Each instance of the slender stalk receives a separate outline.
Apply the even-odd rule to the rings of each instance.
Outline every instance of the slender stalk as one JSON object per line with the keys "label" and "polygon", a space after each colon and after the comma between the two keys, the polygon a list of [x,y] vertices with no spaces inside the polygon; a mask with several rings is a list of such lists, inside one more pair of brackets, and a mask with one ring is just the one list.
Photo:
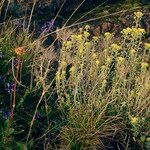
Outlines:
{"label": "slender stalk", "polygon": [[31,121],[29,131],[27,136],[26,145],[29,140],[31,133],[31,132],[34,122],[38,109],[38,108],[40,104],[43,99],[44,96],[46,92],[44,91],[43,91],[39,101],[37,105],[36,104],[36,108],[33,116]]}
{"label": "slender stalk", "polygon": [[[11,121],[13,119],[15,107],[16,105],[16,94],[17,86],[17,82],[15,79],[14,85],[13,98],[12,104],[11,115]],[[18,81],[19,77],[20,65],[20,58],[19,56],[18,60],[19,58],[17,66],[16,75],[15,77]]]}

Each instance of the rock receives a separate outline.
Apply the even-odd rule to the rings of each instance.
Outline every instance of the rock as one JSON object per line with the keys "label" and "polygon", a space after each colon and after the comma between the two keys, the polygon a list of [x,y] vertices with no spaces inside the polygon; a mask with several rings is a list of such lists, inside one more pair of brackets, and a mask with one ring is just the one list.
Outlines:
{"label": "rock", "polygon": [[113,24],[109,22],[104,22],[102,25],[102,33],[108,32],[109,31],[113,28]]}
{"label": "rock", "polygon": [[120,32],[122,29],[121,25],[117,24],[114,24],[113,29],[112,29],[115,34],[121,33]]}

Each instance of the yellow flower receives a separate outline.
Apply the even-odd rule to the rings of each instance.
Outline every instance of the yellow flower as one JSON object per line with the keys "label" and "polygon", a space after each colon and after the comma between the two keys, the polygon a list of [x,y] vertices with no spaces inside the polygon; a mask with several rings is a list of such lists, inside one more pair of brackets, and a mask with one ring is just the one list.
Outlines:
{"label": "yellow flower", "polygon": [[105,55],[108,53],[108,49],[106,47],[103,51]]}
{"label": "yellow flower", "polygon": [[150,137],[147,137],[146,140],[148,142],[150,142]]}
{"label": "yellow flower", "polygon": [[84,64],[80,64],[80,67],[83,68],[84,66]]}
{"label": "yellow flower", "polygon": [[133,56],[136,52],[136,50],[132,48],[130,51],[131,55]]}
{"label": "yellow flower", "polygon": [[125,60],[126,59],[122,57],[118,57],[117,59],[118,63],[123,63]]}
{"label": "yellow flower", "polygon": [[145,29],[141,28],[137,28],[138,32],[142,34],[145,34],[146,33]]}
{"label": "yellow flower", "polygon": [[111,32],[106,32],[104,35],[104,36],[107,41],[112,38],[113,34],[109,33]]}
{"label": "yellow flower", "polygon": [[98,41],[98,37],[97,36],[93,36],[93,41],[96,42]]}
{"label": "yellow flower", "polygon": [[64,61],[62,61],[61,64],[62,67],[66,66],[67,63]]}
{"label": "yellow flower", "polygon": [[147,62],[143,62],[142,64],[141,62],[141,68],[144,69],[149,67],[149,64]]}
{"label": "yellow flower", "polygon": [[111,63],[112,59],[109,57],[107,57],[106,60],[107,63]]}
{"label": "yellow flower", "polygon": [[143,15],[143,13],[139,11],[137,12],[135,12],[134,15],[139,19],[141,19]]}
{"label": "yellow flower", "polygon": [[64,77],[66,73],[65,71],[62,71],[61,76]]}
{"label": "yellow flower", "polygon": [[75,72],[75,67],[73,65],[70,69],[70,72],[73,73]]}
{"label": "yellow flower", "polygon": [[83,37],[80,33],[79,35],[76,36],[76,38],[78,41],[82,41]]}
{"label": "yellow flower", "polygon": [[96,65],[99,65],[100,63],[100,61],[98,60],[96,60]]}
{"label": "yellow flower", "polygon": [[88,26],[87,24],[85,27],[86,30],[89,30],[90,28],[89,24]]}
{"label": "yellow flower", "polygon": [[23,47],[19,47],[15,49],[15,53],[20,56],[24,54],[25,54],[25,49]]}
{"label": "yellow flower", "polygon": [[102,65],[101,68],[102,70],[106,70],[106,66],[104,65]]}
{"label": "yellow flower", "polygon": [[93,53],[92,56],[93,59],[96,59],[97,57],[96,53]]}
{"label": "yellow flower", "polygon": [[79,53],[82,54],[84,51],[85,47],[83,45],[79,45],[78,48]]}
{"label": "yellow flower", "polygon": [[114,43],[114,44],[111,45],[111,48],[116,51],[119,51],[121,48],[121,46]]}
{"label": "yellow flower", "polygon": [[59,80],[60,80],[60,72],[58,70],[56,73],[56,79]]}
{"label": "yellow flower", "polygon": [[85,42],[85,46],[89,48],[91,44],[89,43],[91,42]]}
{"label": "yellow flower", "polygon": [[71,41],[67,41],[64,43],[64,47],[65,46],[68,48],[72,46],[72,42]]}
{"label": "yellow flower", "polygon": [[125,35],[127,35],[131,33],[132,31],[132,29],[128,27],[128,28],[122,30],[121,33]]}
{"label": "yellow flower", "polygon": [[138,118],[136,117],[131,117],[130,120],[131,124],[137,124],[138,122]]}
{"label": "yellow flower", "polygon": [[86,31],[83,32],[85,33],[83,33],[86,38],[90,36],[90,33]]}
{"label": "yellow flower", "polygon": [[150,43],[146,43],[144,44],[145,48],[146,49],[150,49]]}

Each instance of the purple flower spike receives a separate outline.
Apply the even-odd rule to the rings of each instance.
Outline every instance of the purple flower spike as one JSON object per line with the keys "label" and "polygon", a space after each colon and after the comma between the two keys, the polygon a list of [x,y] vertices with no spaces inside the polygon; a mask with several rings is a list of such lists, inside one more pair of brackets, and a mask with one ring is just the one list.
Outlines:
{"label": "purple flower spike", "polygon": [[0,83],[1,83],[5,82],[6,76],[4,76],[0,75]]}
{"label": "purple flower spike", "polygon": [[9,94],[11,94],[14,90],[14,84],[12,83],[7,83],[7,88],[6,89]]}
{"label": "purple flower spike", "polygon": [[6,110],[0,110],[0,114],[1,114],[3,119],[7,119],[11,116],[11,112]]}
{"label": "purple flower spike", "polygon": [[3,52],[0,51],[0,58],[3,58],[4,54],[3,56]]}
{"label": "purple flower spike", "polygon": [[47,22],[42,26],[41,31],[42,34],[45,34],[51,31],[54,26],[55,20],[53,18],[52,20]]}

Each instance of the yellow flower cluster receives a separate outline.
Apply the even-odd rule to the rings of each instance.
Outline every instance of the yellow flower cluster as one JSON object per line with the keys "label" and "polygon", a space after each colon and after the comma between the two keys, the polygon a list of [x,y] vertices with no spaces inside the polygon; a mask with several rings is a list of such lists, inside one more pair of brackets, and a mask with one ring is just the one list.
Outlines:
{"label": "yellow flower cluster", "polygon": [[120,64],[124,62],[125,60],[125,58],[123,57],[118,57],[117,60],[118,63]]}
{"label": "yellow flower cluster", "polygon": [[114,35],[109,32],[106,32],[104,35],[104,36],[107,41],[111,39],[113,36]]}
{"label": "yellow flower cluster", "polygon": [[149,66],[150,65],[146,62],[142,62],[144,63],[141,63],[141,68],[144,69],[148,68]]}
{"label": "yellow flower cluster", "polygon": [[143,13],[139,11],[134,13],[135,17],[137,17],[137,19],[141,19],[143,15]]}
{"label": "yellow flower cluster", "polygon": [[112,50],[117,51],[121,50],[121,46],[117,44],[114,43],[112,44],[111,45]]}
{"label": "yellow flower cluster", "polygon": [[136,50],[132,48],[130,51],[130,53],[133,57],[136,52]]}
{"label": "yellow flower cluster", "polygon": [[97,36],[93,36],[93,41],[96,42],[98,41],[98,37]]}
{"label": "yellow flower cluster", "polygon": [[88,38],[90,35],[91,34],[87,31],[84,31],[83,33],[84,37]]}
{"label": "yellow flower cluster", "polygon": [[144,44],[145,48],[146,49],[150,49],[150,43],[146,43]]}
{"label": "yellow flower cluster", "polygon": [[73,75],[75,71],[76,70],[74,66],[73,65],[70,69],[70,71]]}
{"label": "yellow flower cluster", "polygon": [[133,124],[133,125],[138,123],[138,118],[136,117],[131,117],[130,120],[131,124]]}
{"label": "yellow flower cluster", "polygon": [[127,28],[122,30],[121,33],[126,36],[129,35],[131,35],[133,37],[139,37],[143,36],[146,32],[143,28],[134,28],[136,27],[128,28],[130,27]]}
{"label": "yellow flower cluster", "polygon": [[87,24],[85,27],[86,30],[89,30],[90,28],[89,24],[88,26]]}
{"label": "yellow flower cluster", "polygon": [[72,46],[72,42],[71,41],[68,41],[64,42],[64,45],[66,48],[70,48]]}

